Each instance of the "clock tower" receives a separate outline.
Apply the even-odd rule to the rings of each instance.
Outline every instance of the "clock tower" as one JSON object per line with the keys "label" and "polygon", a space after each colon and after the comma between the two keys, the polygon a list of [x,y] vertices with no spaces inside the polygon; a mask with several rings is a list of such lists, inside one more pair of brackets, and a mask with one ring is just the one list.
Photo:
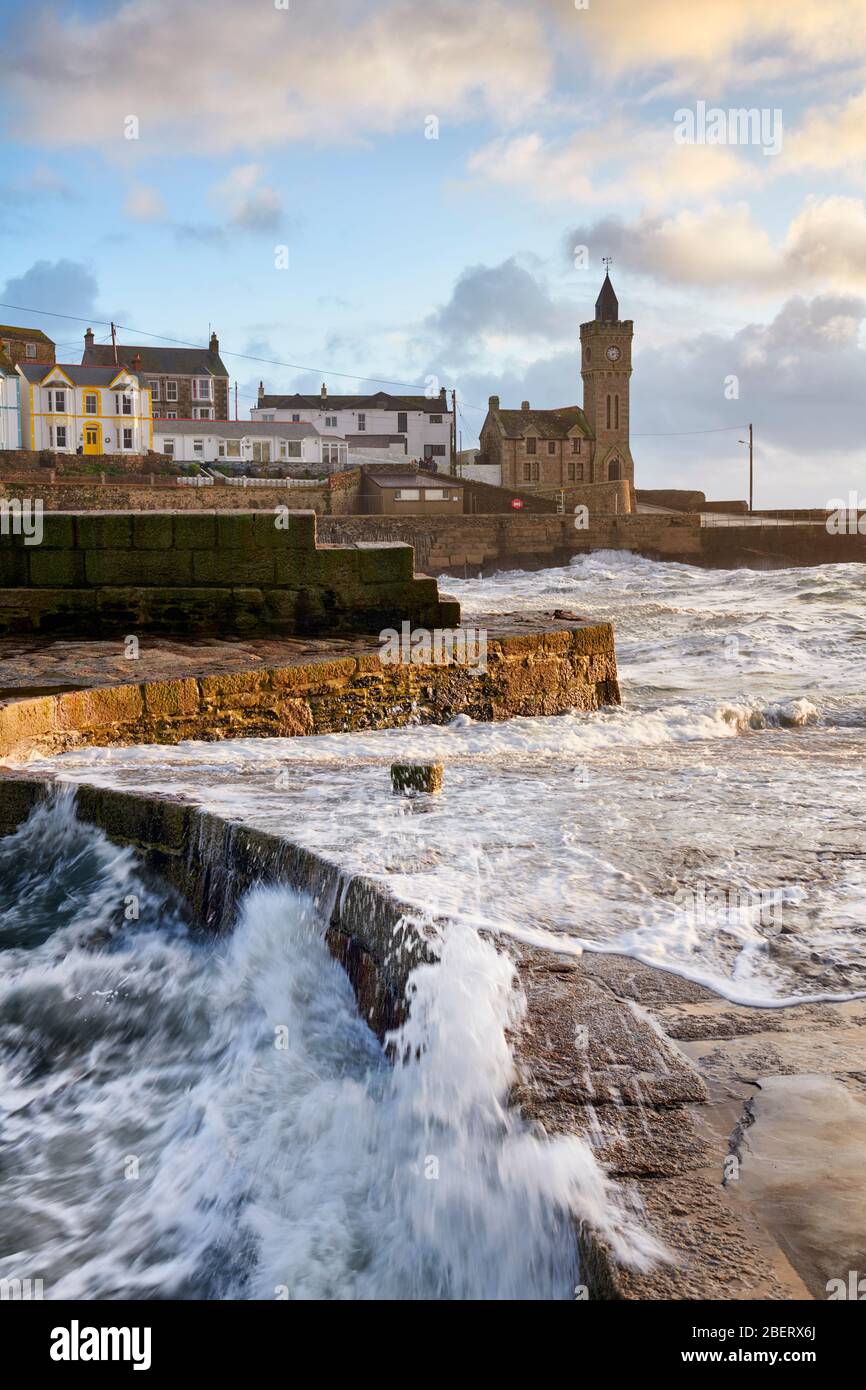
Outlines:
{"label": "clock tower", "polygon": [[632,368],[633,321],[620,319],[618,301],[607,270],[596,304],[594,320],[582,324],[580,330],[582,359],[583,409],[594,441],[591,482],[624,479],[634,484],[634,466],[629,444],[629,384]]}

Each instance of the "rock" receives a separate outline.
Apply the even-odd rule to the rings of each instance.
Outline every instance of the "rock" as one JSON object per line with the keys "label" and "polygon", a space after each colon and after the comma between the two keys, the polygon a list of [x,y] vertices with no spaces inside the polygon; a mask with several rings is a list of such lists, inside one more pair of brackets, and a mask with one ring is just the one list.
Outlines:
{"label": "rock", "polygon": [[392,789],[395,793],[408,794],[420,792],[435,793],[441,791],[443,782],[443,765],[439,763],[395,764],[391,766]]}

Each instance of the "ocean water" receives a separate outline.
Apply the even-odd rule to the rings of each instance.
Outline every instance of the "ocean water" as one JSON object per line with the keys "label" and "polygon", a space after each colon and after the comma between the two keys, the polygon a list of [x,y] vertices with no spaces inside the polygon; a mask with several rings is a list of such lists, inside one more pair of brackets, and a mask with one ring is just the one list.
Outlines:
{"label": "ocean water", "polygon": [[[76,820],[71,796],[63,792],[0,847],[0,1277],[43,1277],[46,1298],[569,1298],[579,1278],[572,1223],[585,1219],[604,1231],[621,1260],[641,1266],[663,1257],[634,1209],[576,1137],[549,1141],[526,1128],[505,1104],[514,1071],[508,1036],[523,1007],[510,962],[477,927],[569,952],[618,951],[710,985],[726,998],[762,1005],[857,994],[865,989],[866,570],[851,566],[765,574],[709,572],[603,552],[562,569],[449,583],[467,616],[562,608],[615,623],[624,707],[486,726],[462,717],[446,728],[69,753],[43,763],[64,778],[178,793],[232,819],[286,833],[351,870],[382,878],[416,911],[449,919],[435,963],[416,972],[414,1005],[392,1066],[358,1014],[347,979],[329,957],[313,903],[284,889],[256,889],[243,900],[233,934],[218,941],[201,938],[169,892],[143,874],[134,856]],[[407,799],[391,794],[390,761],[433,756],[446,764],[443,793]]]}
{"label": "ocean water", "polygon": [[[765,573],[709,571],[603,551],[558,569],[447,583],[475,625],[486,614],[562,609],[615,624],[623,707],[488,725],[460,716],[452,725],[286,740],[253,740],[69,753],[49,763],[61,775],[128,787],[169,789],[231,818],[289,835],[354,871],[383,877],[411,905],[566,952],[616,951],[707,984],[732,1001],[773,1006],[799,999],[844,998],[866,990],[866,775],[866,568],[852,565]],[[443,795],[406,800],[390,793],[390,761],[433,757],[446,764]]]}

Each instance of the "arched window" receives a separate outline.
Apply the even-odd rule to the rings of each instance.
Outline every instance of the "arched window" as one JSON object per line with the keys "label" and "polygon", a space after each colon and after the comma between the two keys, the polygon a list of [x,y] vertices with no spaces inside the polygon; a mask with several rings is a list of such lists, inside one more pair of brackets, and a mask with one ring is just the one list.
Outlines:
{"label": "arched window", "polygon": [[606,398],[606,427],[609,431],[613,425],[611,425],[612,419],[612,399],[609,393]]}
{"label": "arched window", "polygon": [[619,458],[615,458],[610,461],[608,469],[608,478],[610,481],[621,480],[621,464]]}
{"label": "arched window", "polygon": [[614,397],[614,428],[618,430],[619,428],[619,397],[618,393]]}

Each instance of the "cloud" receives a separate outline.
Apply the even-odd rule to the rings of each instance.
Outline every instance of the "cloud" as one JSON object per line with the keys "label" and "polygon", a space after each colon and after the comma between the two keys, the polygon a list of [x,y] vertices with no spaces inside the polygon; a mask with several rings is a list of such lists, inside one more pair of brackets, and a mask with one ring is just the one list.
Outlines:
{"label": "cloud", "polygon": [[124,215],[132,220],[147,223],[165,220],[168,214],[162,196],[157,189],[146,185],[136,184],[131,187],[127,195],[123,209]]}
{"label": "cloud", "polygon": [[542,21],[529,7],[504,0],[479,0],[469,8],[459,0],[394,0],[374,6],[353,0],[330,0],[325,24],[320,6],[295,1],[285,11],[270,3],[239,5],[233,0],[150,0],[146,5],[129,0],[105,11],[31,9],[17,17],[15,39],[4,46],[0,72],[14,131],[22,140],[123,147],[124,118],[133,113],[140,123],[136,152],[158,149],[160,154],[260,148],[289,141],[356,142],[370,134],[416,127],[422,141],[424,117],[433,112],[444,122],[491,115],[506,120],[543,98],[553,70]]}
{"label": "cloud", "polygon": [[[69,314],[82,317],[95,316],[98,284],[92,272],[82,263],[66,259],[53,262],[38,260],[23,274],[9,279],[0,291],[0,298],[5,303],[45,313],[38,315],[38,326],[44,326],[44,314]],[[36,316],[16,311],[16,320],[27,324],[36,323]],[[2,310],[7,316],[10,310]]]}
{"label": "cloud", "polygon": [[211,192],[212,201],[223,209],[230,225],[241,230],[253,232],[268,232],[277,230],[282,220],[283,210],[281,199],[274,189],[260,182],[264,171],[258,164],[252,163],[234,168],[220,183],[215,185]]}
{"label": "cloud", "polygon": [[482,340],[513,338],[555,340],[575,335],[575,310],[570,304],[554,300],[543,281],[511,257],[497,266],[475,265],[464,270],[458,278],[448,302],[427,317],[424,327],[439,339],[443,351],[454,360],[463,360],[477,348]]}
{"label": "cloud", "polygon": [[[586,12],[580,34],[596,61],[616,75],[631,71],[663,70],[688,77],[711,76],[716,81],[736,75],[739,80],[770,79],[800,71],[813,75],[818,66],[843,63],[866,50],[866,11],[861,0],[822,0],[821,4],[792,4],[790,0],[700,0],[656,0],[640,6],[636,17],[634,0],[608,0]],[[554,5],[565,22],[566,5]],[[700,95],[711,97],[717,86]]]}
{"label": "cloud", "polygon": [[566,137],[548,139],[537,131],[510,137],[498,137],[471,155],[467,165],[469,173],[489,182],[517,189],[538,203],[592,203],[633,202],[637,196],[650,206],[669,207],[676,202],[700,200],[732,185],[741,189],[759,184],[768,172],[730,146],[676,144],[674,138],[673,114],[668,123],[646,127],[614,117],[603,125],[579,130]]}
{"label": "cloud", "polygon": [[836,196],[824,198],[810,197],[792,220],[783,239],[774,244],[766,231],[754,221],[748,204],[741,203],[727,207],[713,207],[702,213],[684,210],[671,216],[645,216],[627,224],[613,218],[575,227],[565,238],[565,254],[571,262],[574,245],[586,245],[600,254],[612,254],[619,265],[666,283],[708,287],[736,287],[769,294],[822,284],[845,288],[866,288],[866,206],[861,198]]}

